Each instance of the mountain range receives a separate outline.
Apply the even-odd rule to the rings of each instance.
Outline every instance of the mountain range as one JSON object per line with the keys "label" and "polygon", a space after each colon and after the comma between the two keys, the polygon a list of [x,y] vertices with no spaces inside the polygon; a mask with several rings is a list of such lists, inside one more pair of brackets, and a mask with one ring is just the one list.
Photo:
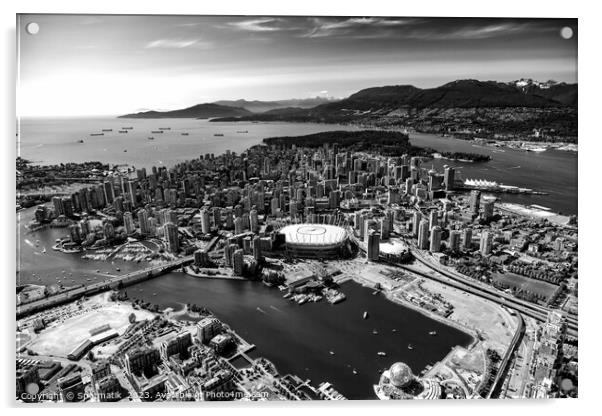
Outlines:
{"label": "mountain range", "polygon": [[119,118],[146,118],[150,119],[161,118],[193,118],[204,119],[218,117],[233,117],[246,116],[273,110],[292,107],[302,109],[311,108],[325,103],[332,102],[333,98],[314,97],[316,98],[282,100],[274,101],[261,101],[257,100],[249,101],[244,99],[234,100],[223,100],[210,103],[198,104],[194,106],[182,109],[169,111],[158,111],[148,110],[130,114],[119,116]]}
{"label": "mountain range", "polygon": [[420,88],[410,85],[399,85],[376,87],[361,90],[341,100],[319,98],[300,100],[260,101],[234,100],[202,104],[184,109],[164,112],[150,111],[120,116],[124,118],[209,118],[213,121],[269,121],[314,122],[370,124],[383,127],[387,126],[404,125],[430,131],[449,131],[458,127],[491,131],[500,128],[514,133],[538,129],[548,129],[555,134],[576,136],[578,85],[550,81],[542,82],[526,79],[509,82],[483,81],[468,79],[455,81],[433,88]]}

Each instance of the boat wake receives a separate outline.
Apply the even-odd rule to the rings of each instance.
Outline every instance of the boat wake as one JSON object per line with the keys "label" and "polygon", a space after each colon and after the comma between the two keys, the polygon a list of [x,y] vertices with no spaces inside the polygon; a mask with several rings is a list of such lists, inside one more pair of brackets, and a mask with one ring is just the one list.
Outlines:
{"label": "boat wake", "polygon": [[281,312],[282,312],[281,310],[276,307],[272,305],[270,305],[270,308],[276,311]]}
{"label": "boat wake", "polygon": [[267,312],[266,312],[259,307],[255,308],[258,309],[256,310],[264,314],[267,314]]}

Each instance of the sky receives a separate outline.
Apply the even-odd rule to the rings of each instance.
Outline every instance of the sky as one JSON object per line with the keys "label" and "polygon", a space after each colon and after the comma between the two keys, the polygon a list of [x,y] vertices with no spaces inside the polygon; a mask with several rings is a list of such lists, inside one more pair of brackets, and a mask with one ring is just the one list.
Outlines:
{"label": "sky", "polygon": [[[577,83],[577,19],[522,19],[365,17],[203,16],[66,15],[19,15],[17,19],[18,58],[17,116],[63,116],[116,115],[139,111],[176,109],[224,99],[272,100],[321,96],[343,98],[366,87],[409,84],[424,88],[434,87],[459,79],[510,81],[522,78]],[[38,24],[39,30],[36,34],[27,33],[28,23]]]}

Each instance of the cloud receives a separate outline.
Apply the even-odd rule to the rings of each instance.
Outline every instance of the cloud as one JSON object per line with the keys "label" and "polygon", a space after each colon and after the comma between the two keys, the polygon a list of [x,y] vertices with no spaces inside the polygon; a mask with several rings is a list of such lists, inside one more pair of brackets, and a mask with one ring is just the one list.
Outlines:
{"label": "cloud", "polygon": [[209,49],[213,46],[212,43],[198,39],[157,39],[146,44],[144,48],[151,49],[155,48],[166,49],[175,49],[190,48],[205,49]]}
{"label": "cloud", "polygon": [[418,19],[387,18],[373,17],[355,17],[344,19],[314,18],[310,19],[312,25],[307,32],[302,34],[301,37],[313,38],[338,36],[353,37],[387,37],[391,28],[397,28],[409,24],[414,24],[418,22]]}
{"label": "cloud", "polygon": [[375,39],[400,39],[431,40],[448,40],[481,39],[524,33],[536,33],[550,30],[550,25],[533,21],[527,22],[503,20],[493,21],[486,21],[474,19],[445,20],[433,18],[395,18],[373,17],[356,17],[347,19],[335,18],[311,18],[307,30],[299,37],[310,38],[324,38]]}
{"label": "cloud", "polygon": [[448,30],[436,30],[425,28],[418,28],[415,30],[409,31],[406,35],[408,38],[426,40],[458,40],[483,39],[529,32],[540,32],[549,30],[548,27],[536,25],[532,23],[503,22],[501,23],[489,24],[480,26],[476,25],[467,25],[463,27],[451,28]]}
{"label": "cloud", "polygon": [[281,28],[272,24],[279,22],[278,19],[272,18],[258,18],[260,19],[241,20],[243,21],[232,22],[228,23],[228,25],[237,29],[246,31],[259,32],[268,32],[281,30]]}

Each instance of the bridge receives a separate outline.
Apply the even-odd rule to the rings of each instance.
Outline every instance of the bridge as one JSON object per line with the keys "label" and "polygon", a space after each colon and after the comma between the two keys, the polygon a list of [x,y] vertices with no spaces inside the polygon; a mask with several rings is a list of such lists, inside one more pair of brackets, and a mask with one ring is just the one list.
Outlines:
{"label": "bridge", "polygon": [[193,261],[194,256],[191,255],[165,263],[126,274],[117,276],[107,280],[87,285],[22,305],[17,306],[16,313],[17,320],[31,314],[62,304],[68,303],[85,296],[87,296],[118,288],[120,284],[127,286],[158,276],[176,269]]}

